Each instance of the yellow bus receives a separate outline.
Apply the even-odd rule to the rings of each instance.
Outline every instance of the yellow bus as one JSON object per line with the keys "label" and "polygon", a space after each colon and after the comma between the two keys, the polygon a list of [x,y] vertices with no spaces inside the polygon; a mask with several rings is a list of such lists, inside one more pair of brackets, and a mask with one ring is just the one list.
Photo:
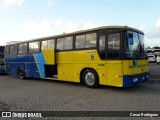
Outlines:
{"label": "yellow bus", "polygon": [[31,40],[12,44],[6,45],[5,53],[5,57],[6,73],[13,75],[18,75],[21,79],[28,77],[57,80],[67,81],[81,83],[85,84],[88,87],[96,87],[99,85],[104,85],[120,87],[128,87],[136,85],[136,84],[143,83],[149,79],[149,70],[147,57],[145,52],[144,39],[144,34],[142,31],[126,26],[104,26],[100,27],[86,30],[77,31],[72,33],[66,33],[59,35],[52,36],[41,38]]}

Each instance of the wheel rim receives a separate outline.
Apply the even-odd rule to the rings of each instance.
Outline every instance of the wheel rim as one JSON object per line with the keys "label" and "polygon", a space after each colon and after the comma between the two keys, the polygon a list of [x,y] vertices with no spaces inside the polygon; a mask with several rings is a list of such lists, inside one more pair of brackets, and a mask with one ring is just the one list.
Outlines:
{"label": "wheel rim", "polygon": [[19,74],[20,78],[23,78],[23,71],[21,70],[20,69]]}
{"label": "wheel rim", "polygon": [[95,77],[93,73],[91,72],[87,72],[85,76],[85,81],[87,85],[92,86],[95,84]]}

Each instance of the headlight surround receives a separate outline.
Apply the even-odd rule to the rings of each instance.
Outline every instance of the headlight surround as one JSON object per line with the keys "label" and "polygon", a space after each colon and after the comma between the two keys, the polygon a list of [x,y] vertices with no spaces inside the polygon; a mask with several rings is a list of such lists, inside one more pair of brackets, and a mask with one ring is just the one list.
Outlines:
{"label": "headlight surround", "polygon": [[133,82],[137,82],[138,80],[138,78],[133,78]]}

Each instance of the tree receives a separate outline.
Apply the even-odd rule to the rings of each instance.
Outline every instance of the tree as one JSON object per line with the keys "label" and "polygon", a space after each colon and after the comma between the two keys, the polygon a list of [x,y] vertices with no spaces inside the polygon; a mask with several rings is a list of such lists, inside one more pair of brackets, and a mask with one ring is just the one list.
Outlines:
{"label": "tree", "polygon": [[156,49],[160,49],[160,47],[156,46],[152,48]]}

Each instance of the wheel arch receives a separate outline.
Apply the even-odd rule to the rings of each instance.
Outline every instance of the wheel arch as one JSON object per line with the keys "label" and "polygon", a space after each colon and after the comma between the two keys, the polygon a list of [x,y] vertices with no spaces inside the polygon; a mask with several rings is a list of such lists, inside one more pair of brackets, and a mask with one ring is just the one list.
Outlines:
{"label": "wheel arch", "polygon": [[19,69],[22,68],[24,69],[24,66],[20,65],[21,66],[18,66],[17,70],[17,74],[18,76]]}
{"label": "wheel arch", "polygon": [[82,80],[83,76],[83,74],[88,68],[88,70],[92,70],[96,72],[99,80],[99,76],[98,73],[95,69],[90,67],[85,67],[87,68],[83,68],[80,72],[80,83],[83,84],[83,78]]}

